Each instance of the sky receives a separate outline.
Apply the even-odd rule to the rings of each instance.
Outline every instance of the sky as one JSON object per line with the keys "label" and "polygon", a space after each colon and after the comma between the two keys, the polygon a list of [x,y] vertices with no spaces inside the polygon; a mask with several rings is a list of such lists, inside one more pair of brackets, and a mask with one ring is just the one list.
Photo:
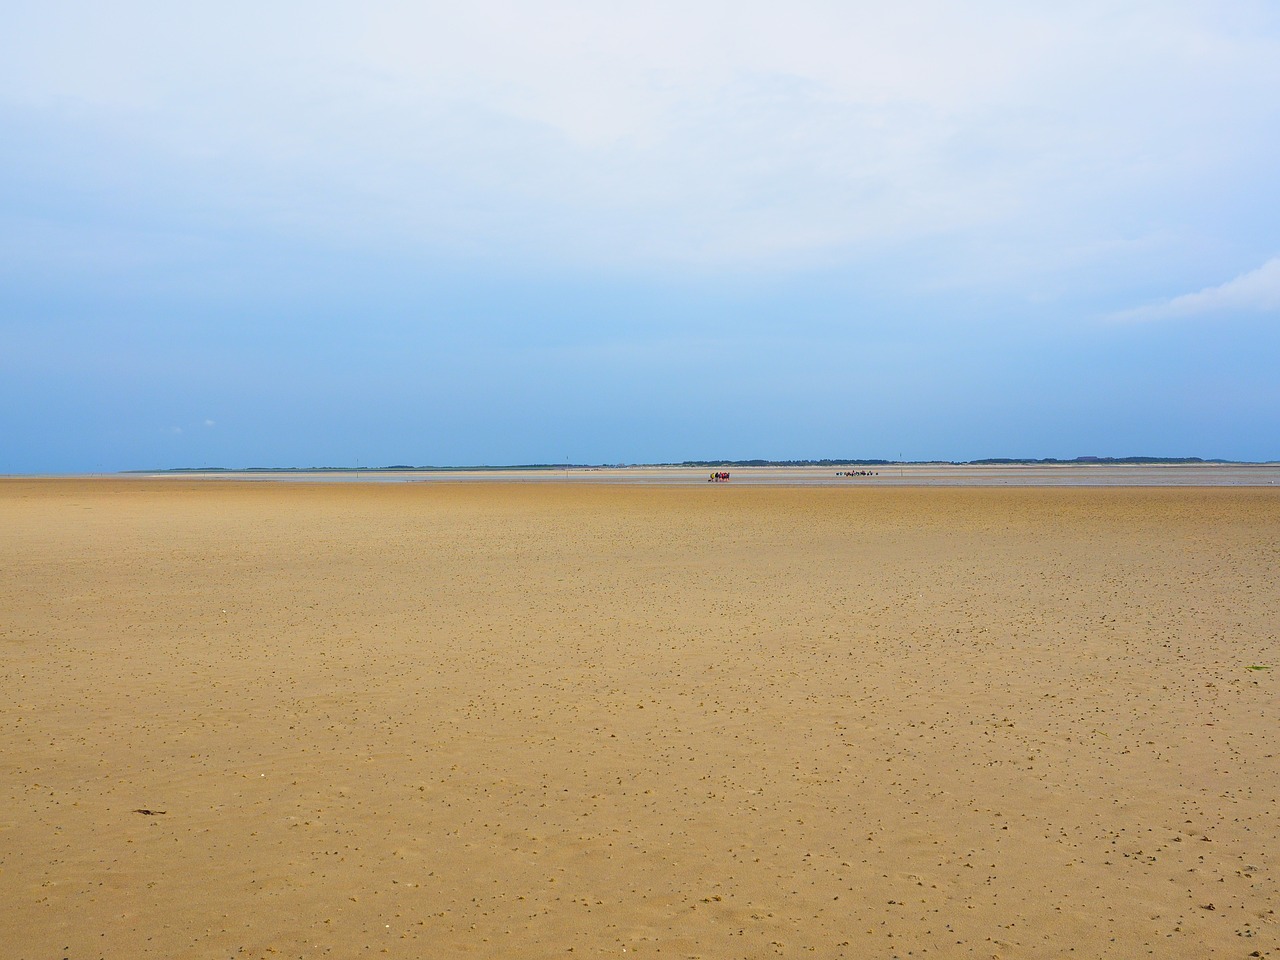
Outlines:
{"label": "sky", "polygon": [[689,459],[1073,457],[1147,455],[1273,460],[1280,457],[1280,11],[1276,2],[1002,2],[573,2],[149,2],[9,4],[0,36],[0,473],[69,473],[198,466],[680,462]]}

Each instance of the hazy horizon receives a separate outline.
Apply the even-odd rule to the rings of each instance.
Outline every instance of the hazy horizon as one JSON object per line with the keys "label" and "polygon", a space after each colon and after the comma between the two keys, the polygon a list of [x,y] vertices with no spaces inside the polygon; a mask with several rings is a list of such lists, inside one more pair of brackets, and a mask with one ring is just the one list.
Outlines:
{"label": "hazy horizon", "polygon": [[386,463],[320,464],[209,464],[130,467],[112,471],[53,471],[4,474],[0,476],[80,476],[170,473],[176,474],[210,472],[241,473],[246,472],[279,473],[334,472],[445,472],[585,469],[674,468],[700,469],[718,465],[745,467],[756,466],[778,467],[895,466],[987,466],[1005,464],[1013,465],[1112,466],[1172,465],[1275,466],[1280,460],[1234,460],[1218,457],[1169,457],[1135,454],[1121,457],[1102,457],[1083,455],[1074,458],[982,457],[966,460],[949,460],[933,458],[902,460],[880,457],[841,458],[835,457],[806,457],[783,460],[760,458],[692,458],[684,460],[584,462],[532,461],[520,463],[410,463],[399,461]]}

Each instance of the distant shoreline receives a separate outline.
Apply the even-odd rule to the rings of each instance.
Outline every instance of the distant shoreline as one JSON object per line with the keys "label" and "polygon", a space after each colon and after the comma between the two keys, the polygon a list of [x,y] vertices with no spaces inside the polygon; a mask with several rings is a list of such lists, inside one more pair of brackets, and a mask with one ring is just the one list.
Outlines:
{"label": "distant shoreline", "polygon": [[[82,476],[87,480],[122,483],[211,483],[354,484],[374,485],[431,484],[564,484],[576,486],[706,486],[712,474],[727,474],[729,486],[879,488],[904,487],[1280,487],[1280,463],[1233,463],[1222,461],[1053,462],[875,463],[852,461],[810,465],[771,464],[755,465],[724,464],[619,466],[556,466],[449,468],[403,468],[177,469]],[[5,483],[40,479],[11,477]],[[73,476],[48,480],[75,480]]]}
{"label": "distant shoreline", "polygon": [[1071,459],[1051,458],[985,458],[966,461],[861,459],[747,460],[693,460],[657,463],[544,463],[493,465],[425,465],[270,467],[259,466],[239,467],[210,466],[120,470],[119,475],[191,474],[332,473],[486,472],[653,469],[808,467],[946,467],[1027,466],[1191,466],[1276,466],[1280,460],[1260,461],[1242,461],[1217,458],[1132,456],[1128,457],[1098,457],[1088,456]]}

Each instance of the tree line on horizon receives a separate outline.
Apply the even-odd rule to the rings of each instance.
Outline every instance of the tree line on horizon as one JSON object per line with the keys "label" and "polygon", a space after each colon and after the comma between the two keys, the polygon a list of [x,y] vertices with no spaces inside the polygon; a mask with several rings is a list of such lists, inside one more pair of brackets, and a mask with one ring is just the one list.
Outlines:
{"label": "tree line on horizon", "polygon": [[801,467],[941,465],[961,466],[1010,465],[1122,465],[1243,464],[1252,461],[1235,461],[1218,458],[1135,456],[1117,457],[1082,456],[1073,458],[986,458],[963,461],[951,460],[900,460],[860,458],[838,459],[833,458],[780,460],[761,459],[731,460],[695,460],[642,464],[541,463],[498,465],[428,465],[344,466],[274,467],[254,466],[239,468],[217,466],[164,468],[149,470],[125,470],[120,473],[185,473],[322,472],[475,471],[555,470],[574,469],[617,469],[631,467],[687,467],[691,468],[728,467]]}

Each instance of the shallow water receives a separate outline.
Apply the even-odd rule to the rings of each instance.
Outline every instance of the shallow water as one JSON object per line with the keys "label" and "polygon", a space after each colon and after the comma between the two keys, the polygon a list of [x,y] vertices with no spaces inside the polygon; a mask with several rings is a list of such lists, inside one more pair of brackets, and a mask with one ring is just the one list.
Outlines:
{"label": "shallow water", "polygon": [[[837,476],[837,467],[767,467],[731,468],[728,485],[817,486],[1263,486],[1280,484],[1280,464],[1114,465],[984,465],[912,464],[871,469],[872,476]],[[521,470],[324,471],[232,472],[142,475],[212,479],[340,483],[469,482],[548,482],[683,485],[709,483],[710,469],[674,467],[628,467]]]}

